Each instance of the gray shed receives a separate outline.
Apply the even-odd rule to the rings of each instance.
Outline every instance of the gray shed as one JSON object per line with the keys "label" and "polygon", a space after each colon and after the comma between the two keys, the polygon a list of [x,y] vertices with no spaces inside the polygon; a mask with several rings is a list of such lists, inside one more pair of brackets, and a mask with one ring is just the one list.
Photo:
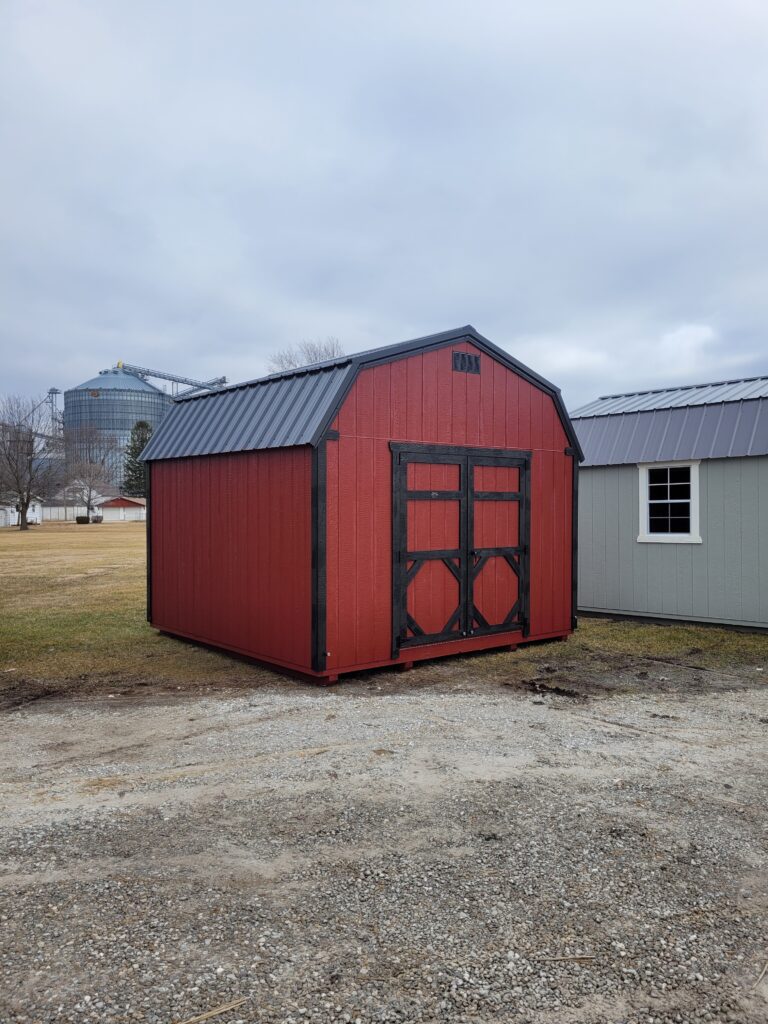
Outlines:
{"label": "gray shed", "polygon": [[585,456],[579,475],[578,581],[580,610],[688,620],[768,628],[768,376],[715,383],[606,396],[573,411],[571,417]]}

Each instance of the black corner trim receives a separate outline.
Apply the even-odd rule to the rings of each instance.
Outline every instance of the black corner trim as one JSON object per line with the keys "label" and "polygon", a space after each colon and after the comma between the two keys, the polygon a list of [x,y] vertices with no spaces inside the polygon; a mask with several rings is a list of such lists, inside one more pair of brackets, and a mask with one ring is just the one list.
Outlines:
{"label": "black corner trim", "polygon": [[571,614],[571,628],[575,630],[577,626],[578,586],[578,498],[579,464],[578,452],[566,449],[566,454],[573,456],[572,469],[572,548],[571,557],[572,561]]}
{"label": "black corner trim", "polygon": [[338,430],[334,429],[329,429],[325,432],[324,439],[327,440],[339,440],[340,434]]}
{"label": "black corner trim", "polygon": [[311,630],[311,659],[312,669],[317,672],[324,671],[326,667],[327,559],[326,561],[327,465],[325,443],[321,443],[312,449],[312,607]]}
{"label": "black corner trim", "polygon": [[146,621],[152,624],[152,542],[151,519],[151,463],[145,461],[144,466],[145,481],[146,507],[145,523],[146,531]]}

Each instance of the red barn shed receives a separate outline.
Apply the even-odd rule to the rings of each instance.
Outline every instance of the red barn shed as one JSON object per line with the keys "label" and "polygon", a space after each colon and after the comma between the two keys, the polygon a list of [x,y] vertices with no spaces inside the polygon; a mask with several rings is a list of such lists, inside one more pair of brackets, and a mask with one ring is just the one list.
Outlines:
{"label": "red barn shed", "polygon": [[303,674],[333,682],[341,673],[566,635],[575,627],[575,496],[580,448],[557,388],[468,327],[313,365],[177,401],[143,452],[149,468],[148,619],[159,630],[234,651]]}

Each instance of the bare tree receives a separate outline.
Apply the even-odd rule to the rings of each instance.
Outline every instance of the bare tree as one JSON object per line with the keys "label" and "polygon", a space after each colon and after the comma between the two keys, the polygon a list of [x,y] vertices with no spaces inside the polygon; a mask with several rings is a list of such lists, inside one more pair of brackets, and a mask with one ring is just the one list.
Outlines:
{"label": "bare tree", "polygon": [[67,466],[68,488],[80,504],[84,505],[89,515],[93,512],[96,498],[103,493],[105,487],[113,485],[119,469],[120,459],[120,452],[117,440],[113,435],[107,434],[90,424],[66,431],[65,448],[67,456]]}
{"label": "bare tree", "polygon": [[271,372],[279,372],[293,369],[319,362],[344,356],[345,352],[338,338],[330,336],[323,340],[306,340],[297,345],[284,348],[273,353],[270,357],[268,366]]}
{"label": "bare tree", "polygon": [[28,509],[34,500],[50,497],[63,481],[63,461],[56,438],[51,434],[48,410],[44,407],[45,400],[16,395],[10,395],[0,399],[0,496],[17,506],[19,514],[19,530],[28,530]]}

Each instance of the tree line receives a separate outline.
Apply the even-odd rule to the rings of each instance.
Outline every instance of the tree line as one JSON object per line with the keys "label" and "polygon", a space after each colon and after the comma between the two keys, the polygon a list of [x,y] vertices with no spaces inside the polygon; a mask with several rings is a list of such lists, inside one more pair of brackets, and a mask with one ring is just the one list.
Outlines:
{"label": "tree line", "polygon": [[[118,485],[122,494],[133,497],[146,497],[144,465],[139,458],[152,433],[152,427],[145,421],[137,421],[132,430],[128,446],[123,453],[114,435],[90,425],[58,431],[51,422],[45,400],[12,395],[0,399],[0,505],[12,505],[19,512],[19,529],[27,530],[29,510],[33,502],[53,499],[65,492],[76,504],[84,506],[90,515],[97,497],[106,489]],[[273,352],[269,359],[269,371],[277,373],[344,356],[344,350],[337,338],[330,336],[323,340],[310,340]]]}
{"label": "tree line", "polygon": [[90,516],[99,496],[117,486],[124,495],[137,497],[145,496],[144,469],[139,457],[153,431],[149,423],[140,420],[133,426],[127,450],[122,451],[115,436],[89,424],[59,432],[51,422],[44,401],[14,394],[0,399],[0,504],[14,507],[19,512],[19,530],[28,530],[29,509],[33,502],[62,498],[63,502],[84,506]]}

